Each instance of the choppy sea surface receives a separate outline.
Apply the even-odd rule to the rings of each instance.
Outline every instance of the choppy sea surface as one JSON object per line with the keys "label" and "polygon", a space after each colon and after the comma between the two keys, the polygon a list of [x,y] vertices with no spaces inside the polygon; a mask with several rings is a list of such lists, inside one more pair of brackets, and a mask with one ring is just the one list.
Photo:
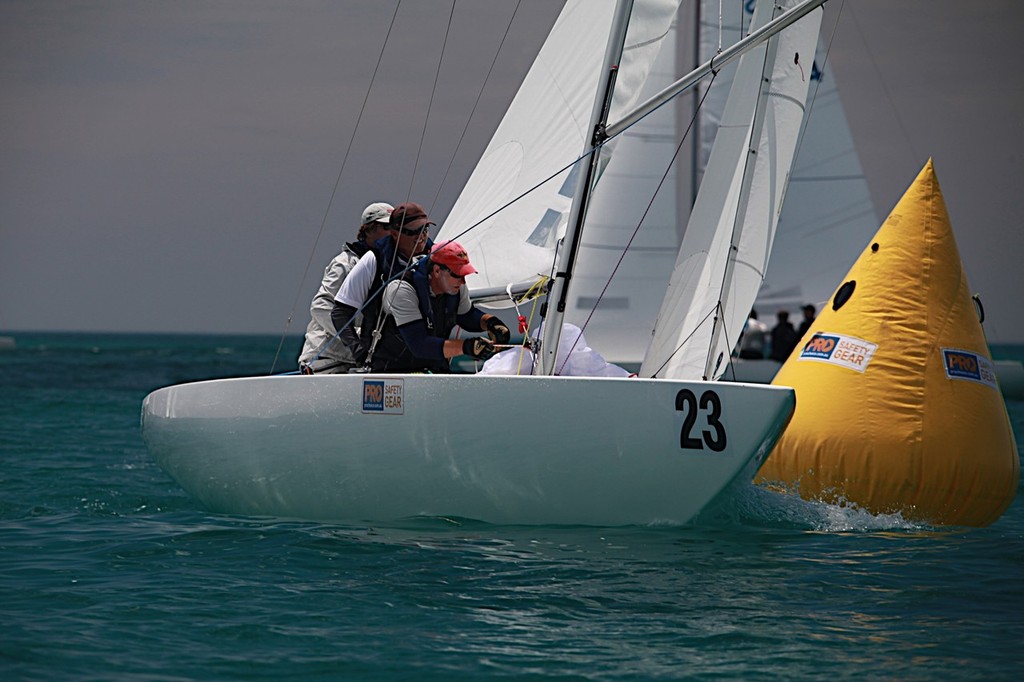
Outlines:
{"label": "choppy sea surface", "polygon": [[[1020,495],[997,523],[982,529],[936,528],[844,507],[809,503],[753,486],[746,487],[690,526],[609,528],[497,526],[457,519],[423,518],[387,526],[339,525],[207,514],[148,457],[139,432],[140,402],[149,391],[175,382],[270,372],[280,339],[268,337],[14,334],[15,346],[0,351],[0,680],[118,680],[781,679],[1017,680],[1024,669],[1024,511]],[[1007,401],[1019,448],[1024,452],[1024,402]],[[290,369],[299,341],[288,340],[276,369]],[[1022,359],[1024,347],[996,347],[995,357]]]}

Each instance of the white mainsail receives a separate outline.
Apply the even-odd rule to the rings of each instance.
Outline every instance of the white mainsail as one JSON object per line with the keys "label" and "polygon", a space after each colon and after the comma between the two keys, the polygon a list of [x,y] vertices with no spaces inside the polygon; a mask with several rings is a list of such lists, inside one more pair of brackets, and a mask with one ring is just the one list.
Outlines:
{"label": "white mainsail", "polygon": [[[641,376],[717,379],[722,373],[763,280],[803,119],[813,57],[822,15],[814,11],[741,59],[711,154],[658,319],[652,344],[641,367]],[[755,11],[754,28],[761,26],[771,19],[775,6],[762,2]],[[780,3],[778,12],[798,5],[796,0]]]}
{"label": "white mainsail", "polygon": [[[475,169],[437,235],[436,242],[457,239],[467,250],[481,275],[471,280],[474,289],[505,289],[506,285],[532,281],[551,272],[558,241],[564,234],[574,188],[571,166],[588,148],[592,134],[589,123],[616,4],[613,0],[569,0]],[[634,3],[610,111],[620,112],[634,105],[671,24],[679,0],[640,0]]]}

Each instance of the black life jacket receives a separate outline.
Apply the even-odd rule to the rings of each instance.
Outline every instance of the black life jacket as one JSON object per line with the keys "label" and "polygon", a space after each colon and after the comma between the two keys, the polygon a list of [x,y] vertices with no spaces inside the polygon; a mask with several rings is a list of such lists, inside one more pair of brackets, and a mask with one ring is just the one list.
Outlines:
{"label": "black life jacket", "polygon": [[[432,265],[426,257],[404,276],[404,280],[413,286],[426,327],[428,335],[447,340],[456,325],[460,295],[442,294],[433,297],[430,292],[429,272]],[[403,373],[423,371],[435,373],[450,373],[448,359],[422,358],[416,357],[406,345],[393,316],[388,315],[382,332],[382,336],[373,355],[371,366],[373,372],[399,372]]]}
{"label": "black life jacket", "polygon": [[[386,236],[377,241],[367,249],[374,253],[376,262],[376,271],[371,285],[367,293],[366,301],[362,311],[362,326],[360,332],[360,347],[363,351],[361,357],[357,358],[358,364],[363,364],[366,358],[365,354],[372,347],[373,333],[381,317],[382,307],[381,301],[384,287],[392,278],[406,267],[399,259],[396,254],[397,242],[390,236]],[[433,242],[428,239],[427,244],[428,251],[433,246]]]}

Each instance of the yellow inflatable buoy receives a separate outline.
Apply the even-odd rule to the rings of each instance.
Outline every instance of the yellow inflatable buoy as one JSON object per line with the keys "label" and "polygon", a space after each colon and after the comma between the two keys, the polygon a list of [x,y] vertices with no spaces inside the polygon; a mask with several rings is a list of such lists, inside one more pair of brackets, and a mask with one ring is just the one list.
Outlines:
{"label": "yellow inflatable buoy", "polygon": [[901,513],[905,518],[937,524],[982,526],[992,523],[1004,512],[1016,496],[1020,466],[1015,440],[974,301],[971,297],[938,181],[930,159],[842,282],[833,297],[771,383],[794,387],[798,401],[792,421],[757,476],[759,481],[796,485],[802,498],[852,502],[874,513]]}

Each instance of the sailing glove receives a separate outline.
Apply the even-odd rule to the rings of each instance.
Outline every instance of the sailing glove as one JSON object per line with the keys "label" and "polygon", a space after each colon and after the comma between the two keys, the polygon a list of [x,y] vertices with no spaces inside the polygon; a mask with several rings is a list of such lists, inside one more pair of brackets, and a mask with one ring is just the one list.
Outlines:
{"label": "sailing glove", "polygon": [[482,360],[486,360],[492,357],[496,352],[493,342],[489,339],[482,337],[466,338],[463,343],[463,353],[475,359]]}
{"label": "sailing glove", "polygon": [[495,344],[507,344],[510,339],[510,330],[499,318],[492,316],[486,320],[486,330]]}

